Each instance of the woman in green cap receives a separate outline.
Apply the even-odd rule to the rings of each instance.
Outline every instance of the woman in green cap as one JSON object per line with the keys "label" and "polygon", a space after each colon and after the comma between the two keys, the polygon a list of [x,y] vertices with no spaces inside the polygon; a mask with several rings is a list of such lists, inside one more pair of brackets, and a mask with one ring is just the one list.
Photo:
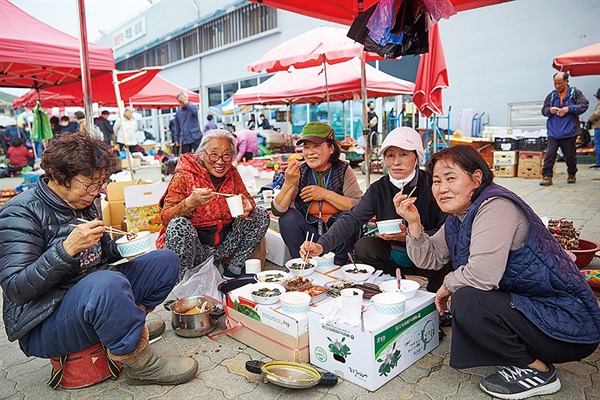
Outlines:
{"label": "woman in green cap", "polygon": [[[348,163],[339,160],[340,150],[336,142],[333,129],[329,124],[318,122],[311,122],[304,126],[301,139],[297,144],[303,146],[304,161],[291,161],[285,171],[285,182],[281,190],[273,201],[271,209],[274,215],[279,217],[280,233],[292,257],[299,258],[299,248],[306,238],[307,233],[314,234],[313,240],[317,240],[332,226],[342,213],[357,204],[362,197],[362,193],[354,173]],[[336,265],[343,265],[347,263],[348,255],[359,236],[358,231],[334,249]]]}

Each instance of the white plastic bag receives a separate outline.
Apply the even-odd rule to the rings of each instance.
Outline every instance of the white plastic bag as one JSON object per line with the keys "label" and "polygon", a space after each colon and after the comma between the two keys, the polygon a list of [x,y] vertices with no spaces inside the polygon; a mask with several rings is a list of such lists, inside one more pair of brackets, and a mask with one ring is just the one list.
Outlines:
{"label": "white plastic bag", "polygon": [[210,256],[205,262],[190,270],[187,270],[181,282],[173,288],[173,293],[178,299],[193,296],[200,296],[207,295],[217,300],[221,299],[221,295],[218,289],[218,285],[225,280],[214,265],[214,257]]}

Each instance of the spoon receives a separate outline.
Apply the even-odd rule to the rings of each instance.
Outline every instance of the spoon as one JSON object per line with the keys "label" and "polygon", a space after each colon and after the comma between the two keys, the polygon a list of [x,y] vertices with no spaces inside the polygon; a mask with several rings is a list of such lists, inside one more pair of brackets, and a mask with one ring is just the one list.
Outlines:
{"label": "spoon", "polygon": [[398,287],[398,289],[401,293],[401,273],[400,268],[397,268],[396,271],[396,276]]}
{"label": "spoon", "polygon": [[374,283],[377,278],[383,273],[383,270],[376,270],[373,274],[368,280],[367,283]]}
{"label": "spoon", "polygon": [[355,261],[354,263],[354,258],[353,258],[351,253],[349,251],[348,254],[348,258],[354,267],[355,270],[358,271],[358,266],[357,268]]}

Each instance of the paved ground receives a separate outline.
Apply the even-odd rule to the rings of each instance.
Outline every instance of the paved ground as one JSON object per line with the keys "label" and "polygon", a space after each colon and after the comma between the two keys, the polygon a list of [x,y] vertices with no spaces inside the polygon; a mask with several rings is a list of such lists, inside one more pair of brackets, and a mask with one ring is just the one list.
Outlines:
{"label": "paved ground", "polygon": [[[187,384],[174,387],[149,386],[145,387],[131,387],[122,380],[104,382],[89,388],[72,391],[59,389],[53,392],[46,384],[51,370],[48,360],[24,357],[17,344],[8,342],[2,325],[0,329],[0,399],[156,399],[286,399],[290,398],[331,400],[362,399],[483,399],[490,398],[478,389],[478,383],[482,377],[494,372],[496,368],[474,368],[466,370],[455,370],[448,366],[451,329],[445,329],[448,335],[437,348],[374,393],[348,382],[342,381],[332,388],[316,388],[300,391],[286,389],[262,382],[258,376],[245,372],[243,363],[250,359],[267,359],[262,354],[226,336],[213,341],[205,337],[189,339],[177,337],[169,327],[163,336],[154,346],[161,354],[185,355],[193,357],[199,362],[200,368],[196,378]],[[600,171],[588,170],[586,165],[581,166],[576,185],[566,185],[565,163],[559,165],[554,187],[539,187],[537,179],[529,180],[516,178],[495,180],[513,190],[526,200],[541,217],[572,219],[584,238],[600,243]],[[600,349],[583,361],[557,365],[563,388],[557,395],[543,397],[549,399],[600,399]],[[15,186],[21,181],[0,178],[0,189]],[[170,322],[169,313],[161,308],[152,316]],[[591,266],[600,269],[600,259],[596,257]],[[221,318],[219,327],[224,324]]]}

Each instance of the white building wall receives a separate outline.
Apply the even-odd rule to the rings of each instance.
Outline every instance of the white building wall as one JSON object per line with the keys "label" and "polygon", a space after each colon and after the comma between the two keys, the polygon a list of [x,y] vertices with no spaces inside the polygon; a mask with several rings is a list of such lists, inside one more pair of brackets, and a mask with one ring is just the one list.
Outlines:
{"label": "white building wall", "polygon": [[[444,110],[452,105],[451,128],[457,130],[460,110],[467,108],[473,108],[488,115],[490,125],[503,126],[508,125],[508,103],[542,101],[553,88],[552,76],[556,72],[551,66],[553,57],[600,41],[600,0],[558,0],[550,2],[539,0],[516,0],[507,3],[461,12],[447,20],[440,21],[440,31],[445,53],[451,87],[443,92]],[[202,83],[205,87],[260,76],[246,71],[246,64],[255,60],[274,46],[318,26],[342,26],[292,13],[278,10],[278,28],[238,43],[202,55]],[[157,39],[192,23],[196,18],[196,11],[192,3],[178,0],[163,0],[142,13],[147,17],[147,35],[115,51],[116,58],[152,43]],[[198,64],[196,56],[166,66],[161,75],[176,84],[191,90],[198,90]],[[596,103],[593,95],[600,86],[600,76],[572,77],[570,83],[582,90],[592,105]],[[212,1],[200,0],[201,16],[211,14],[219,7],[225,9],[241,1]],[[111,45],[110,34],[97,42],[104,45]],[[207,114],[206,90],[203,90],[203,115]],[[592,106],[583,118],[591,113]]]}
{"label": "white building wall", "polygon": [[[443,91],[443,102],[445,110],[452,106],[451,121],[452,129],[458,129],[459,111],[465,108],[474,108],[489,115],[490,126],[506,126],[508,122],[508,103],[542,101],[553,88],[553,76],[557,71],[551,67],[554,57],[576,49],[600,42],[600,1],[571,0],[567,1],[553,1],[515,0],[515,1],[463,12],[440,22],[440,33],[445,53],[451,88]],[[570,84],[582,90],[592,106],[582,118],[586,120],[596,102],[594,95],[600,84],[600,75],[570,78]]]}

